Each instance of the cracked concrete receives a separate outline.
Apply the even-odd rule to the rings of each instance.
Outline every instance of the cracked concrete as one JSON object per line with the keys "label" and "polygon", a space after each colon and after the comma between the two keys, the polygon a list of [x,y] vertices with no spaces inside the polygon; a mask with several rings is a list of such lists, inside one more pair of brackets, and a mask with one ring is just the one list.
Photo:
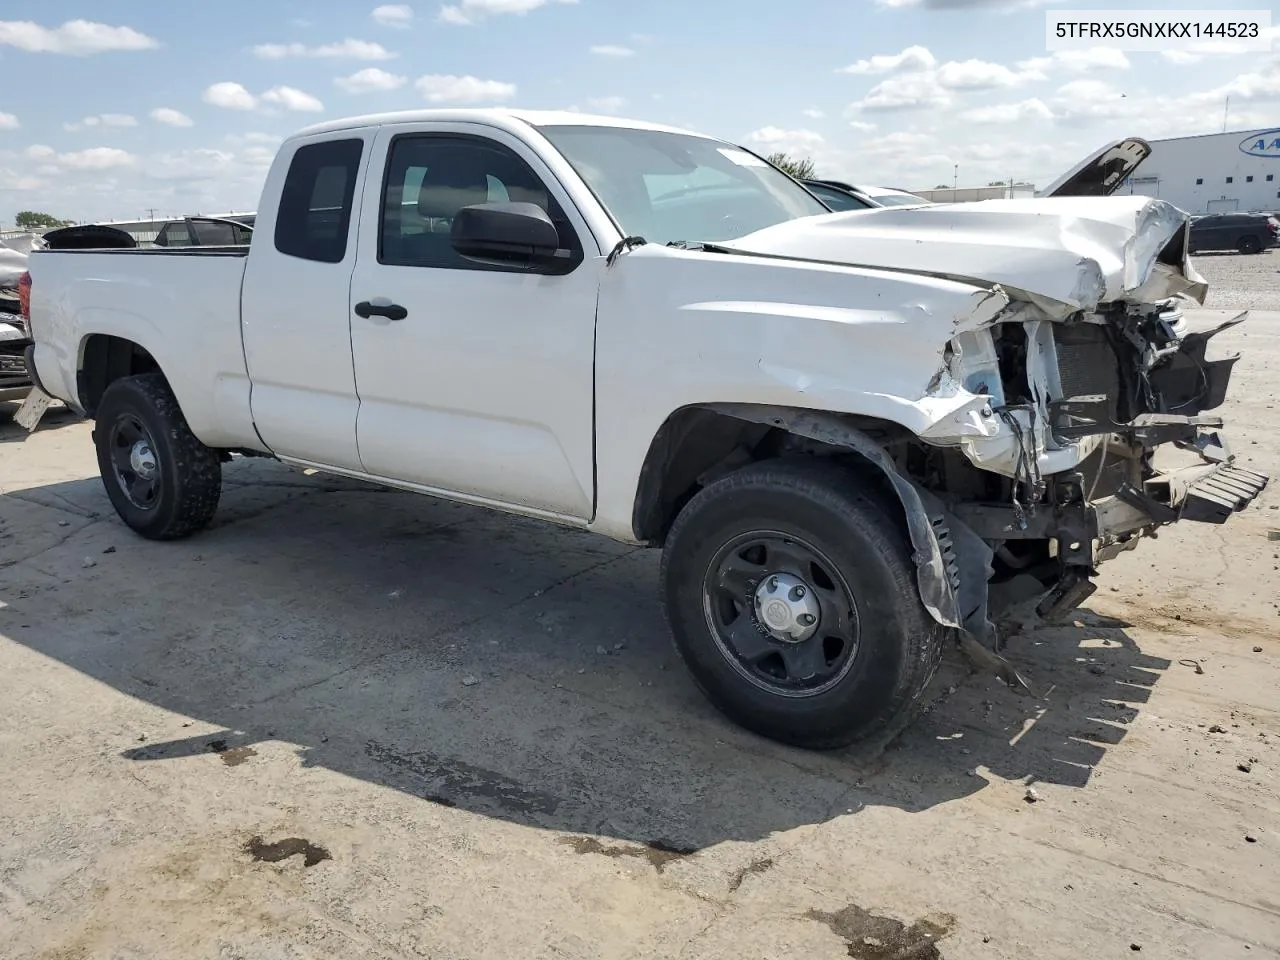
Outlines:
{"label": "cracked concrete", "polygon": [[[191,540],[162,545],[136,539],[110,513],[84,424],[57,417],[27,440],[0,415],[0,939],[6,960],[117,958],[699,958],[876,956],[866,938],[947,960],[1131,955],[1187,958],[1280,956],[1280,736],[1278,615],[1280,487],[1222,528],[1181,526],[1107,566],[1096,598],[1071,624],[1030,630],[1011,640],[1010,657],[1047,697],[1031,701],[948,660],[917,724],[862,750],[805,754],[751,736],[721,720],[693,687],[671,648],[657,600],[655,554],[568,530],[249,460],[227,465],[223,505],[213,529]],[[1266,314],[1221,339],[1245,350],[1226,411],[1238,453],[1280,475],[1280,423],[1273,372],[1280,360],[1280,314]]]}

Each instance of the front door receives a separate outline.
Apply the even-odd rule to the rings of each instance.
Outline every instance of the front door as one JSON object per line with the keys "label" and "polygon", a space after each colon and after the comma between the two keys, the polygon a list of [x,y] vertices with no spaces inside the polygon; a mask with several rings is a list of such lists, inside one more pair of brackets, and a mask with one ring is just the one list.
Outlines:
{"label": "front door", "polygon": [[[351,340],[360,405],[356,433],[360,458],[367,473],[477,500],[580,520],[590,519],[594,506],[593,366],[599,251],[585,223],[537,155],[517,139],[485,125],[449,124],[384,126],[376,141],[364,198],[360,247],[351,287]],[[539,203],[559,226],[562,247],[586,249],[587,257],[566,276],[539,275],[517,267],[494,267],[465,260],[452,247],[449,233],[453,216],[464,205],[507,200]],[[363,316],[367,304],[393,308]]]}

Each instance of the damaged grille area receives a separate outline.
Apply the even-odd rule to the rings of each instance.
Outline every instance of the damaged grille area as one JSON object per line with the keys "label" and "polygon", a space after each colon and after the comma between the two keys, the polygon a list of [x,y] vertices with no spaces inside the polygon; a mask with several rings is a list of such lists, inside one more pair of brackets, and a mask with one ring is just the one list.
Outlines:
{"label": "damaged grille area", "polygon": [[1107,396],[1107,410],[1114,419],[1119,415],[1119,402],[1123,389],[1118,356],[1103,327],[1089,323],[1055,324],[1054,333],[1059,375],[1064,399],[1092,395]]}

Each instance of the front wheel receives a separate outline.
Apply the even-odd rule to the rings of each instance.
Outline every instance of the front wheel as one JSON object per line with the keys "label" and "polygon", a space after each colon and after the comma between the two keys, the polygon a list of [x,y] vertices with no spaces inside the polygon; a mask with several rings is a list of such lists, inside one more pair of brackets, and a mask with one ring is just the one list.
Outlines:
{"label": "front wheel", "polygon": [[109,498],[121,519],[138,534],[149,539],[170,540],[185,537],[205,527],[217,511],[221,489],[221,464],[217,452],[202,444],[191,431],[165,379],[158,372],[120,378],[107,387],[96,410],[93,434],[101,476]]}
{"label": "front wheel", "polygon": [[830,463],[770,461],[747,467],[706,487],[689,502],[672,527],[663,556],[663,589],[666,612],[679,653],[703,692],[728,718],[766,737],[817,750],[843,746],[881,731],[916,706],[940,660],[944,630],[922,609],[907,534],[892,518],[896,505],[859,491],[859,477]]}

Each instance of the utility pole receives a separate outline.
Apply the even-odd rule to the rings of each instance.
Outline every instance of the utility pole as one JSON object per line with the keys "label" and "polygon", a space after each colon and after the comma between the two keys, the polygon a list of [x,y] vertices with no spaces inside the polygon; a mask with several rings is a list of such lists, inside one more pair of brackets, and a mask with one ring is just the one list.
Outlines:
{"label": "utility pole", "polygon": [[953,178],[953,202],[955,202],[958,194],[958,163],[954,165]]}
{"label": "utility pole", "polygon": [[148,214],[150,220],[154,221],[155,217],[155,208],[148,208]]}
{"label": "utility pole", "polygon": [[1224,111],[1223,128],[1222,132],[1225,133],[1227,129],[1229,106],[1229,95],[1225,98]]}

